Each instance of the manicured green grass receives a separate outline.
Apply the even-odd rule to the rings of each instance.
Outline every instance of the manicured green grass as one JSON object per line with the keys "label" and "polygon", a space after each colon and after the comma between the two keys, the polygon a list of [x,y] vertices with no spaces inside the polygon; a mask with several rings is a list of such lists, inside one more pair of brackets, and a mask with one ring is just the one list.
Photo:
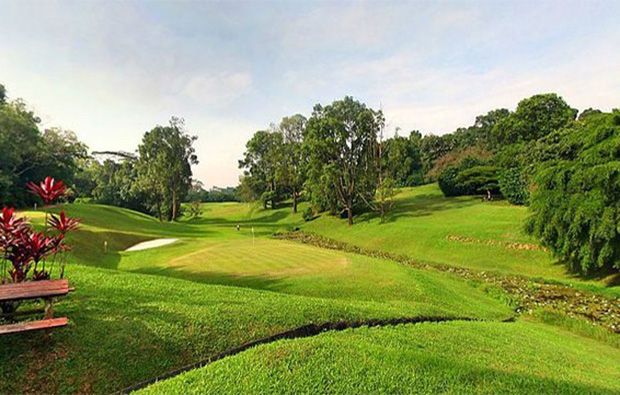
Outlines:
{"label": "manicured green grass", "polygon": [[[83,228],[72,236],[74,247],[67,270],[71,283],[77,290],[56,308],[57,316],[67,315],[70,319],[70,327],[54,331],[52,345],[46,345],[40,332],[0,338],[0,393],[43,392],[51,393],[82,392],[108,393],[164,373],[249,341],[312,322],[430,316],[468,316],[484,319],[502,319],[512,315],[509,308],[466,282],[446,274],[411,270],[396,263],[342,254],[287,242],[258,237],[253,242],[251,235],[230,227],[188,222],[177,224],[159,224],[156,220],[125,210],[100,206],[65,206],[68,212],[84,219]],[[182,238],[179,242],[164,247],[135,252],[122,252],[125,248],[141,240],[163,236]],[[27,213],[34,220],[41,220],[41,213]],[[103,241],[108,241],[108,252],[103,254]]]}
{"label": "manicured green grass", "polygon": [[[240,223],[245,231],[252,226],[266,233],[279,229],[289,230],[295,227],[361,247],[406,255],[421,263],[448,265],[504,274],[512,274],[569,284],[611,296],[620,297],[620,279],[617,275],[600,278],[584,279],[570,272],[548,252],[538,247],[537,242],[523,232],[523,223],[528,214],[526,207],[513,206],[504,201],[483,202],[477,197],[444,197],[436,184],[404,189],[396,198],[394,208],[385,223],[381,223],[377,213],[371,212],[357,215],[353,227],[348,227],[346,220],[324,214],[310,222],[304,222],[299,214],[291,214],[291,208],[287,206],[274,210],[265,210],[255,205],[228,202],[224,207],[213,204],[204,204],[204,215],[196,223],[207,223],[221,229],[232,229],[235,223]],[[509,244],[536,246],[535,250],[511,248]],[[308,205],[304,202],[300,207],[300,212]]]}
{"label": "manicured green grass", "polygon": [[[0,393],[40,392],[53,393],[83,392],[108,393],[157,376],[240,344],[308,323],[408,317],[474,317],[487,322],[418,325],[379,329],[361,329],[261,347],[154,387],[152,391],[243,392],[456,392],[518,393],[531,392],[617,392],[618,371],[610,361],[611,356],[619,357],[616,341],[583,324],[545,313],[537,320],[554,324],[557,328],[533,322],[493,323],[512,315],[510,308],[475,284],[443,272],[415,269],[393,262],[268,238],[274,231],[298,227],[364,247],[409,255],[420,261],[571,281],[602,291],[602,282],[573,280],[545,252],[515,250],[500,246],[447,240],[448,235],[506,242],[533,243],[519,228],[526,211],[501,202],[483,203],[471,198],[444,199],[433,185],[404,191],[397,199],[397,207],[386,224],[380,224],[375,214],[362,214],[351,229],[342,220],[324,215],[307,224],[287,206],[274,211],[241,203],[205,204],[202,217],[164,225],[153,218],[127,210],[99,205],[66,205],[69,214],[83,219],[83,227],[71,236],[74,246],[67,272],[76,291],[57,307],[57,314],[69,316],[70,326],[53,332],[51,345],[45,344],[41,333],[0,337]],[[124,252],[133,243],[163,237],[180,239],[173,244],[144,251]],[[26,213],[36,222],[42,220],[42,212]],[[202,380],[214,384],[203,388]],[[573,363],[580,360],[587,370]]]}
{"label": "manicured green grass", "polygon": [[219,394],[245,393],[311,394],[318,393],[345,394],[357,393],[468,394],[494,393],[509,394],[609,394],[620,392],[620,349],[550,326],[532,323],[489,323],[451,322],[447,323],[428,323],[379,328],[362,328],[336,333],[327,333],[311,338],[281,341],[258,347],[152,386],[140,392],[148,394]]}
{"label": "manicured green grass", "polygon": [[[40,332],[0,337],[0,393],[40,392],[53,393],[83,392],[108,393],[164,373],[249,341],[308,323],[335,320],[358,320],[368,318],[380,318],[474,314],[475,305],[463,312],[452,310],[423,300],[395,303],[339,300],[298,296],[236,287],[201,284],[177,279],[81,266],[72,266],[70,272],[71,283],[77,290],[56,307],[56,315],[70,317],[70,327],[53,331],[51,345],[46,345]],[[478,301],[481,312],[475,316],[501,317],[509,314],[508,310],[492,300],[480,297],[469,300]]]}
{"label": "manicured green grass", "polygon": [[[406,189],[397,197],[395,207],[385,224],[381,224],[376,213],[367,213],[359,216],[355,225],[349,228],[345,221],[329,216],[324,216],[306,225],[303,229],[359,246],[408,255],[421,263],[433,263],[464,267],[480,270],[573,282],[581,282],[604,285],[604,281],[584,281],[571,274],[548,253],[542,250],[522,250],[507,247],[507,243],[537,245],[536,241],[523,232],[523,223],[528,214],[527,208],[509,205],[506,201],[482,202],[478,197],[466,197],[444,198],[437,184],[420,187]],[[449,236],[497,242],[495,246],[481,242],[449,240]]]}
{"label": "manicured green grass", "polygon": [[219,239],[204,240],[184,240],[166,247],[134,252],[123,253],[119,269],[181,278],[198,282],[238,286],[304,296],[355,301],[373,301],[402,305],[405,312],[408,304],[421,302],[444,308],[458,315],[491,317],[495,318],[506,317],[509,312],[469,283],[447,274],[410,269],[398,263],[349,254],[278,240],[241,238],[231,240]]}

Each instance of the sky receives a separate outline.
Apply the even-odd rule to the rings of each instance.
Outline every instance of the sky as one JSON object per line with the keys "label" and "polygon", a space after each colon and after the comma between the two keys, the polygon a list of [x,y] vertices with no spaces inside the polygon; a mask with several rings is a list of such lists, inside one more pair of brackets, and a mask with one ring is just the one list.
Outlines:
{"label": "sky", "polygon": [[245,143],[253,134],[286,116],[299,113],[310,117],[314,104],[327,104],[348,95],[384,112],[391,134],[399,127],[403,135],[414,129],[426,134],[444,134],[473,123],[476,116],[497,108],[514,109],[520,100],[538,93],[555,92],[580,111],[590,107],[606,110],[620,107],[620,1],[551,2],[449,1],[386,1],[364,2],[342,1],[228,1],[224,2],[150,1],[26,1],[0,0],[0,82],[6,86],[9,98],[23,98],[42,119],[42,127],[57,126],[74,131],[91,149],[135,151],[144,133],[157,125],[165,125],[172,116],[184,117],[188,132],[199,137],[195,145],[200,162],[193,170],[195,176],[208,186],[236,186],[240,172],[236,163],[243,155]]}

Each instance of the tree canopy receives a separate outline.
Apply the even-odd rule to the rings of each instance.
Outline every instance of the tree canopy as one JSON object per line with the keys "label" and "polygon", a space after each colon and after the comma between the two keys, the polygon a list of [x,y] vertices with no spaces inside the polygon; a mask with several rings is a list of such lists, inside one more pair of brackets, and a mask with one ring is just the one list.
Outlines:
{"label": "tree canopy", "polygon": [[325,106],[316,105],[307,125],[304,143],[309,154],[309,185],[312,195],[323,195],[324,187],[330,188],[335,192],[332,197],[336,199],[339,206],[346,212],[349,224],[353,223],[354,208],[366,201],[372,201],[377,187],[375,170],[376,162],[377,136],[384,122],[382,113],[369,108],[349,96]]}
{"label": "tree canopy", "polygon": [[162,220],[164,216],[169,220],[175,221],[179,213],[181,203],[185,198],[191,187],[192,177],[191,165],[199,163],[192,143],[198,138],[186,133],[183,119],[173,117],[168,126],[157,126],[144,134],[142,141],[138,148],[139,157],[136,165],[137,171],[137,178],[140,189],[146,196],[151,208]]}

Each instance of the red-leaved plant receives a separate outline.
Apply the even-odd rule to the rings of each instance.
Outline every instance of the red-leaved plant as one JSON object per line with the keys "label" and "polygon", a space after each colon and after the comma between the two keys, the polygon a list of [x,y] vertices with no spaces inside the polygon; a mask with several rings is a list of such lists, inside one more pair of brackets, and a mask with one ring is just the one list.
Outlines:
{"label": "red-leaved plant", "polygon": [[[4,207],[0,214],[0,250],[2,254],[2,274],[0,278],[0,283],[17,283],[25,281],[35,281],[48,279],[52,277],[55,264],[58,268],[58,277],[63,278],[66,264],[66,252],[70,249],[66,241],[66,233],[79,227],[79,220],[68,217],[64,211],[60,211],[58,215],[46,213],[46,229],[42,232],[36,232],[30,224],[22,217],[17,217],[13,208]],[[39,185],[32,183],[27,184],[30,191],[41,197],[46,205],[63,196],[67,188],[61,181],[57,181],[50,177],[46,177],[45,181]]]}

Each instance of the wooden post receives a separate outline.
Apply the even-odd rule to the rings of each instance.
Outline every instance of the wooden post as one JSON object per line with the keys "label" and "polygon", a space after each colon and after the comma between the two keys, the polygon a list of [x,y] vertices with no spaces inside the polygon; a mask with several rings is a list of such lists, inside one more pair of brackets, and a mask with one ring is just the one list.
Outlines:
{"label": "wooden post", "polygon": [[[53,298],[49,297],[51,298],[45,298],[44,317],[44,319],[52,319],[53,317]],[[49,343],[51,330],[49,329],[45,329],[45,333],[44,337],[46,342]]]}

